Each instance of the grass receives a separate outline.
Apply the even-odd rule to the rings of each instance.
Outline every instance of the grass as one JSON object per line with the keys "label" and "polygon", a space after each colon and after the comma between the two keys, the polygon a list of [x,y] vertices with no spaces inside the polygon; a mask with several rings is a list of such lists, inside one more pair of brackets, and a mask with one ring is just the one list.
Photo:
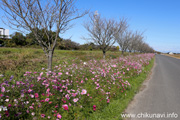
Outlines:
{"label": "grass", "polygon": [[154,58],[153,60],[151,60],[150,64],[144,68],[144,72],[143,72],[137,77],[132,78],[129,80],[128,80],[131,85],[132,86],[134,86],[131,89],[126,91],[126,96],[118,98],[117,100],[113,100],[108,106],[104,108],[101,112],[97,112],[91,115],[92,116],[87,119],[92,120],[122,120],[121,113],[123,113],[126,108],[127,108],[128,104],[132,101],[134,96],[135,96],[136,93],[138,93],[143,82],[147,77],[150,72],[152,67],[153,67],[154,62]]}
{"label": "grass", "polygon": [[[7,78],[11,76],[12,75],[17,79],[21,78],[26,71],[39,71],[43,68],[47,68],[47,59],[42,49],[22,48],[0,48],[0,74],[2,74],[6,76]],[[103,55],[102,56],[102,51],[81,51],[61,50],[55,50],[55,52],[53,58],[53,66],[61,64],[66,61],[67,62],[71,62],[72,60],[76,60],[77,63],[81,61],[80,60],[84,61],[88,61],[92,59],[102,59]],[[107,59],[112,58],[116,58],[120,56],[122,54],[119,52],[112,52],[108,51],[106,55],[106,57]]]}

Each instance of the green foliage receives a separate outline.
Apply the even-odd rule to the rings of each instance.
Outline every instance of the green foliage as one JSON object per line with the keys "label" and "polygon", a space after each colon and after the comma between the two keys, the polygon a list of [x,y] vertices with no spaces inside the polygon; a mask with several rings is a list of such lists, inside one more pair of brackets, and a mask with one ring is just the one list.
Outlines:
{"label": "green foliage", "polygon": [[23,34],[19,32],[15,32],[12,36],[12,38],[11,42],[15,44],[17,46],[22,46],[26,45],[26,38]]}

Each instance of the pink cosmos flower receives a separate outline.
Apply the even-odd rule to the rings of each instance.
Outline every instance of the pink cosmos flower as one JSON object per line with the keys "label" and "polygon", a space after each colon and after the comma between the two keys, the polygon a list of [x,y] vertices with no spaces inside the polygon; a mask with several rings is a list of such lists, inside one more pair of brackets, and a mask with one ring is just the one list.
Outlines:
{"label": "pink cosmos flower", "polygon": [[77,98],[74,98],[73,101],[76,102],[80,99]]}
{"label": "pink cosmos flower", "polygon": [[35,114],[34,112],[31,113],[33,117]]}
{"label": "pink cosmos flower", "polygon": [[3,87],[1,87],[1,92],[5,92],[5,88]]}
{"label": "pink cosmos flower", "polygon": [[116,65],[112,65],[112,67],[118,67]]}
{"label": "pink cosmos flower", "polygon": [[28,92],[30,93],[32,90],[33,89],[29,89]]}
{"label": "pink cosmos flower", "polygon": [[107,103],[111,102],[109,101],[111,100],[107,99]]}
{"label": "pink cosmos flower", "polygon": [[69,94],[66,94],[65,97],[69,100],[70,99]]}
{"label": "pink cosmos flower", "polygon": [[69,106],[71,106],[71,103],[69,103]]}
{"label": "pink cosmos flower", "polygon": [[61,71],[60,73],[59,71],[58,75],[62,75]]}
{"label": "pink cosmos flower", "polygon": [[31,109],[33,109],[33,106],[28,107]]}
{"label": "pink cosmos flower", "polygon": [[82,95],[87,93],[87,90],[84,89],[83,88],[81,93]]}
{"label": "pink cosmos flower", "polygon": [[76,93],[72,93],[72,95],[74,98],[77,94]]}
{"label": "pink cosmos flower", "polygon": [[49,98],[46,98],[45,101],[48,102],[49,100]]}
{"label": "pink cosmos flower", "polygon": [[41,77],[43,74],[43,72],[41,72],[40,75]]}
{"label": "pink cosmos flower", "polygon": [[68,110],[68,106],[69,105],[65,104],[61,106],[65,109],[63,110]]}
{"label": "pink cosmos flower", "polygon": [[57,118],[61,119],[62,117],[58,112],[57,117]]}
{"label": "pink cosmos flower", "polygon": [[34,98],[34,95],[30,94],[31,98]]}
{"label": "pink cosmos flower", "polygon": [[37,77],[38,81],[41,80],[41,77]]}
{"label": "pink cosmos flower", "polygon": [[49,87],[46,91],[46,93],[49,93],[50,89]]}

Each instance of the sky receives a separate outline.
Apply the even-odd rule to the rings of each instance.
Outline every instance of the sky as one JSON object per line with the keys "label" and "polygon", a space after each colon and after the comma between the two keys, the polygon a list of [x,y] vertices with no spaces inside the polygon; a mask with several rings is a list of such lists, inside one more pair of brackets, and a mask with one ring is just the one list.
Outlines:
{"label": "sky", "polygon": [[[180,0],[77,0],[76,5],[77,8],[83,11],[89,9],[91,13],[97,10],[99,14],[103,17],[108,18],[112,18],[117,20],[124,17],[128,19],[129,29],[134,31],[138,30],[144,32],[145,40],[146,44],[147,43],[157,51],[164,52],[179,52],[180,54]],[[88,15],[84,16],[84,17],[74,21],[73,22],[74,25],[73,28],[67,31],[60,37],[65,38],[71,38],[71,40],[77,42],[81,44],[87,43],[87,41],[82,39],[82,37],[87,37],[88,33],[84,27],[83,26],[84,22],[88,21],[89,20],[89,16]],[[6,29],[9,29],[10,33],[11,34],[16,31],[11,29],[7,26],[0,19],[0,27],[2,27]],[[3,18],[3,12],[4,11],[0,10],[0,18]],[[119,44],[114,44],[117,45]]]}

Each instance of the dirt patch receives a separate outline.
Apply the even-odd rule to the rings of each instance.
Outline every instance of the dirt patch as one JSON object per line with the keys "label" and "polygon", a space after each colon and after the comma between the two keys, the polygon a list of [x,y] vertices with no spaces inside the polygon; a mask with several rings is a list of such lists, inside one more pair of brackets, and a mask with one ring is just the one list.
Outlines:
{"label": "dirt patch", "polygon": [[180,54],[172,54],[174,55],[166,54],[161,54],[163,55],[175,58],[180,59]]}

